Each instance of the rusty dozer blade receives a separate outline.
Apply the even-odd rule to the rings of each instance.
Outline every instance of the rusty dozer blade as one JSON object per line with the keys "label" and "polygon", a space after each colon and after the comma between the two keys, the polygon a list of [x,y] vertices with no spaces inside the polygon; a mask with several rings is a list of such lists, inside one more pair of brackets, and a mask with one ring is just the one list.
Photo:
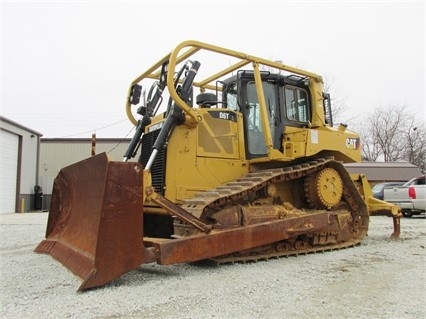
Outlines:
{"label": "rusty dozer blade", "polygon": [[143,246],[143,210],[142,187],[142,168],[139,163],[109,161],[106,154],[102,153],[62,169],[59,173],[54,182],[45,240],[40,243],[34,251],[40,253],[48,253],[83,280],[79,290],[90,288],[102,285],[141,265],[146,251]]}

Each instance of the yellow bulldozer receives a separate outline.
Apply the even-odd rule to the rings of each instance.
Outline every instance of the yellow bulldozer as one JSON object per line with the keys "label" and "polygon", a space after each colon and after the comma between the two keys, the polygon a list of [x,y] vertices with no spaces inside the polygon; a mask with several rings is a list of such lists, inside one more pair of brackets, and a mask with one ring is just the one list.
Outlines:
{"label": "yellow bulldozer", "polygon": [[393,217],[395,238],[400,235],[400,207],[374,199],[366,177],[362,175],[350,175],[343,164],[361,161],[360,138],[345,125],[333,125],[330,94],[323,92],[323,79],[319,75],[273,61],[202,42],[189,40],[181,43],[134,80],[130,85],[126,102],[126,114],[135,127],[135,132],[122,161],[111,161],[104,152],[62,169],[54,181],[45,239],[34,250],[39,253],[48,253],[83,280],[79,290],[101,286],[146,263],[171,264],[209,260],[217,264],[247,261],[352,247],[360,243],[367,234],[370,215],[381,214]]}

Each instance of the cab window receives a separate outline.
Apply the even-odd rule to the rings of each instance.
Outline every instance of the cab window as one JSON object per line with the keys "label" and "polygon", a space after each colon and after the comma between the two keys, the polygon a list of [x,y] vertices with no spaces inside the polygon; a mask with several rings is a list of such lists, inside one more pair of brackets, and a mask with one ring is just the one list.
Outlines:
{"label": "cab window", "polygon": [[[260,106],[257,94],[255,81],[249,81],[247,84],[247,100],[245,116],[246,118],[246,129],[248,148],[249,153],[253,155],[263,155],[267,153],[267,149],[265,141],[264,129],[262,125]],[[276,117],[275,112],[276,99],[275,96],[275,87],[273,83],[264,82],[262,83],[266,103],[269,127],[272,135],[274,134],[275,122]]]}
{"label": "cab window", "polygon": [[239,111],[238,101],[237,94],[237,85],[238,84],[234,83],[227,87],[225,91],[226,97],[226,107],[231,110],[235,111]]}
{"label": "cab window", "polygon": [[285,104],[286,108],[285,113],[288,120],[293,121],[299,122],[308,123],[310,115],[309,112],[308,96],[306,91],[302,89],[295,87],[290,86],[286,86],[284,91],[285,97]]}

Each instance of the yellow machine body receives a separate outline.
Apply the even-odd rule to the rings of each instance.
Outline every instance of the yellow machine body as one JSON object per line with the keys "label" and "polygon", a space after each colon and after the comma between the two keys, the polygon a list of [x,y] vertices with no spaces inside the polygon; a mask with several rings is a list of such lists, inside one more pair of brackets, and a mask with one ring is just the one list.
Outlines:
{"label": "yellow machine body", "polygon": [[[400,208],[374,199],[364,175],[350,176],[342,163],[361,161],[360,137],[342,124],[333,126],[331,98],[323,89],[323,79],[317,74],[258,57],[197,41],[184,41],[131,82],[126,102],[126,114],[137,129],[122,162],[110,162],[103,153],[63,169],[56,179],[45,240],[36,248],[37,252],[50,254],[83,279],[82,289],[100,286],[145,263],[171,264],[209,259],[219,263],[242,261],[351,247],[360,243],[367,233],[370,214],[385,214],[394,218],[394,238],[399,236]],[[138,106],[139,121],[135,118],[133,106]],[[151,86],[147,97],[143,88]],[[128,161],[137,156],[137,163]]]}

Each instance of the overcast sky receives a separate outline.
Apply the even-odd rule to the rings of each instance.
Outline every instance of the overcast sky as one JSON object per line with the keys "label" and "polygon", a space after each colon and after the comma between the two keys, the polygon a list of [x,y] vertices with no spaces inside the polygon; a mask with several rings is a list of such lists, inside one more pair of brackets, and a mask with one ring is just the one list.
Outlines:
{"label": "overcast sky", "polygon": [[[332,93],[336,93],[343,100],[348,114],[369,114],[377,107],[386,105],[405,106],[425,123],[425,1],[315,1],[213,1],[9,1],[1,0],[1,115],[43,134],[45,138],[64,137],[90,137],[93,132],[99,137],[124,137],[132,131],[133,126],[127,119],[124,108],[128,87],[132,80],[182,41],[190,39],[206,42],[292,65],[324,76],[332,85]],[[202,61],[202,66],[215,61]]]}

